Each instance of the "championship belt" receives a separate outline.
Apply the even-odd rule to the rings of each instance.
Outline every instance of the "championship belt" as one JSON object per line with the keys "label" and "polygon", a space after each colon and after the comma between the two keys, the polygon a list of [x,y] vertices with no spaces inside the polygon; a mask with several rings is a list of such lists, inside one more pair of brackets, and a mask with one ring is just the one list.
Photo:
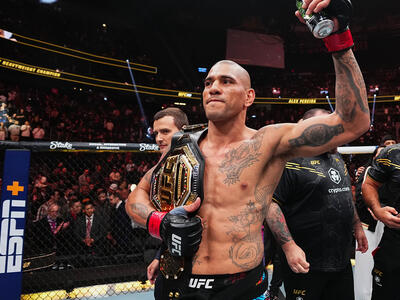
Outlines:
{"label": "championship belt", "polygon": [[[199,197],[203,201],[203,181],[205,162],[198,145],[198,141],[206,131],[205,124],[186,126],[184,129],[173,136],[171,143],[171,147],[168,152],[155,168],[152,174],[150,194],[150,199],[156,210],[160,211],[167,212],[177,207],[191,204]],[[185,261],[184,257],[180,257],[172,256],[167,249],[162,254],[160,258],[160,270],[166,279],[177,279],[185,268]]]}

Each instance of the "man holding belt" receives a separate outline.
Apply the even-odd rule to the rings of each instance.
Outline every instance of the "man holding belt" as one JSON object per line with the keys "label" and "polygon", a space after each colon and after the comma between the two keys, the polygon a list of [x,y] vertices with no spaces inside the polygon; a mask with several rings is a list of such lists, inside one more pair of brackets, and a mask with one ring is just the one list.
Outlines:
{"label": "man holding belt", "polygon": [[[182,257],[192,257],[193,266],[189,275],[176,278],[180,286],[178,290],[165,291],[160,299],[253,299],[261,296],[267,287],[262,262],[264,254],[261,227],[267,213],[273,192],[279,181],[287,160],[300,156],[314,156],[353,140],[369,129],[369,112],[364,81],[351,49],[353,43],[346,23],[342,18],[336,23],[339,31],[324,39],[325,43],[332,54],[336,73],[336,109],[334,113],[309,119],[297,124],[282,124],[264,127],[257,131],[245,126],[247,108],[254,102],[255,93],[251,86],[249,74],[239,65],[231,61],[220,61],[213,66],[204,82],[203,104],[208,120],[208,129],[199,140],[199,146],[205,159],[204,184],[204,198],[200,208],[200,198],[189,207],[178,207],[169,212],[156,212],[150,201],[147,191],[138,187],[131,194],[127,205],[135,222],[147,227],[150,234],[163,240],[170,250],[178,249]],[[319,11],[328,5],[329,1],[305,1],[305,7],[313,7],[312,11]],[[342,5],[347,6],[348,1],[334,0]],[[336,12],[343,17],[344,9]],[[196,216],[192,215],[188,212],[198,211]]]}

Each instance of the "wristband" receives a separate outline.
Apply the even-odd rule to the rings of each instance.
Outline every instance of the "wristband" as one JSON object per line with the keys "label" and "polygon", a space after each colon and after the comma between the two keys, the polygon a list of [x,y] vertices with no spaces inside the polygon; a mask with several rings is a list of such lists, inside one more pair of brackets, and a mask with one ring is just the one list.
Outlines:
{"label": "wristband", "polygon": [[154,258],[155,259],[160,260],[161,256],[161,248],[159,248]]}
{"label": "wristband", "polygon": [[323,40],[328,51],[329,52],[337,52],[341,51],[346,50],[354,46],[354,42],[350,31],[348,28],[344,31],[339,33],[336,33],[332,34],[325,38]]}
{"label": "wristband", "polygon": [[146,225],[148,231],[150,235],[156,238],[161,239],[160,234],[160,227],[162,219],[163,219],[167,212],[162,212],[154,211],[149,214]]}

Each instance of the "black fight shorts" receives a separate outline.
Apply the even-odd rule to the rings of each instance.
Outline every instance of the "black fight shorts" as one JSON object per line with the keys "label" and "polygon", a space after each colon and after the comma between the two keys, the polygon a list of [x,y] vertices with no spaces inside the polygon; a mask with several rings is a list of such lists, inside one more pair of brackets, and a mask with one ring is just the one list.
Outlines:
{"label": "black fight shorts", "polygon": [[263,264],[261,264],[254,269],[244,272],[234,274],[216,275],[189,275],[189,278],[181,278],[177,280],[183,284],[178,288],[170,289],[167,281],[160,274],[157,278],[155,286],[155,300],[173,300],[177,299],[182,300],[239,300],[261,300],[268,299],[263,295],[267,289],[268,279]]}

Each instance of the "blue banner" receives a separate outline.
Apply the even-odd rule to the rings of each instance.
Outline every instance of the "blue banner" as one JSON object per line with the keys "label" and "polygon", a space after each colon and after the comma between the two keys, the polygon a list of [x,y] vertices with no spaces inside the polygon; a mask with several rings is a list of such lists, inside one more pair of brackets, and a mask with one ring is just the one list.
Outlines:
{"label": "blue banner", "polygon": [[1,220],[0,227],[0,283],[1,299],[14,300],[19,300],[21,296],[23,253],[23,243],[28,190],[28,183],[30,159],[30,150],[6,150],[5,155],[1,197],[0,216]]}

